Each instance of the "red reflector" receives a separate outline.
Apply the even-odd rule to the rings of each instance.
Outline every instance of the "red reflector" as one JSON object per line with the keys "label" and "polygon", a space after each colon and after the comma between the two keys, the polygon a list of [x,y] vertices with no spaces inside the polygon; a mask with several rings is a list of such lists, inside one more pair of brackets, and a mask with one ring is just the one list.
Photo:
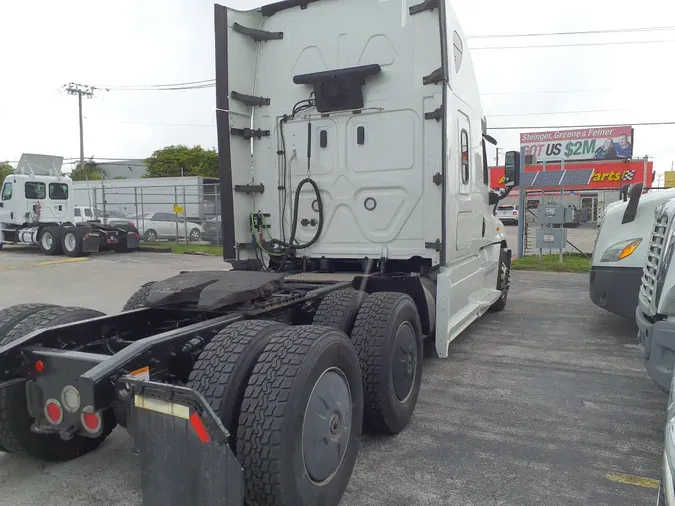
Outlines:
{"label": "red reflector", "polygon": [[199,438],[203,443],[210,443],[211,439],[203,423],[200,418],[195,411],[190,417],[189,421],[193,427]]}
{"label": "red reflector", "polygon": [[45,414],[47,419],[51,424],[56,425],[62,421],[63,417],[63,412],[61,407],[58,401],[52,399],[47,401],[45,405]]}
{"label": "red reflector", "polygon": [[85,429],[90,432],[95,433],[100,429],[101,425],[101,419],[100,414],[96,413],[90,413],[84,412],[81,417],[82,423]]}
{"label": "red reflector", "polygon": [[35,368],[37,372],[43,372],[45,367],[43,362],[39,360],[35,362]]}

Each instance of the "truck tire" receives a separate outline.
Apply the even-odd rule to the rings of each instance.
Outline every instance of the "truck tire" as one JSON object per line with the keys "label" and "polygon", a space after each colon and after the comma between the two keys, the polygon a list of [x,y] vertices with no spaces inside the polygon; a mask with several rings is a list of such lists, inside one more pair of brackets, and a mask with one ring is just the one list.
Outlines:
{"label": "truck tire", "polygon": [[[96,439],[75,435],[72,440],[66,441],[56,434],[37,434],[30,430],[33,420],[27,409],[26,391],[22,383],[9,388],[0,389],[0,446],[10,453],[29,456],[43,461],[60,462],[71,460],[94,450],[108,437],[117,424],[111,409],[103,413],[104,423],[103,433]],[[5,335],[5,343],[9,343],[35,330],[76,322],[103,315],[103,313],[94,310],[75,307],[51,307],[32,314],[19,323]]]}
{"label": "truck tire", "polygon": [[499,312],[505,309],[507,302],[508,293],[510,286],[510,267],[507,261],[506,252],[503,247],[500,252],[500,260],[497,290],[501,290],[502,294],[498,300],[490,307],[489,311],[494,312]]}
{"label": "truck tire", "polygon": [[146,300],[152,286],[157,282],[152,281],[144,284],[130,297],[124,305],[122,311],[128,311],[141,308],[146,307]]}
{"label": "truck tire", "polygon": [[[44,309],[55,306],[47,304],[34,303],[32,304],[23,304],[11,306],[0,311],[0,347],[7,343],[4,342],[4,338],[6,334],[10,330],[16,325],[29,316]],[[0,452],[4,452],[6,451],[0,443]]]}
{"label": "truck tire", "polygon": [[364,427],[370,432],[376,434],[398,434],[408,425],[415,408],[421,384],[423,353],[422,332],[419,314],[413,300],[407,294],[390,292],[379,292],[370,295],[364,302],[358,314],[351,337],[358,354],[363,378],[365,406],[364,411]]}
{"label": "truck tire", "polygon": [[332,327],[350,335],[359,310],[368,293],[352,289],[345,290],[340,290],[329,293],[321,302],[317,309],[312,322],[314,325]]}
{"label": "truck tire", "polygon": [[83,257],[88,256],[91,254],[83,252],[83,238],[86,232],[85,227],[68,227],[63,229],[62,234],[62,249],[68,257]]}
{"label": "truck tire", "polygon": [[6,334],[19,323],[33,314],[48,308],[54,307],[55,305],[38,303],[31,304],[22,304],[11,306],[0,311],[0,346],[4,346],[4,339]]}
{"label": "truck tire", "polygon": [[245,498],[248,504],[308,506],[331,506],[338,505],[350,479],[357,456],[363,413],[363,393],[358,358],[352,344],[344,333],[327,327],[298,326],[279,331],[273,336],[260,357],[249,380],[242,405],[237,436],[237,454],[245,475]]}
{"label": "truck tire", "polygon": [[55,226],[47,226],[40,231],[38,241],[41,251],[46,255],[52,256],[61,254],[63,253],[61,237],[62,235],[62,231],[61,227]]}
{"label": "truck tire", "polygon": [[188,386],[201,393],[220,418],[224,426],[230,434],[230,446],[236,454],[236,436],[240,409],[249,378],[261,354],[276,332],[288,328],[284,324],[272,321],[251,320],[232,324],[219,332],[202,351],[189,377]]}

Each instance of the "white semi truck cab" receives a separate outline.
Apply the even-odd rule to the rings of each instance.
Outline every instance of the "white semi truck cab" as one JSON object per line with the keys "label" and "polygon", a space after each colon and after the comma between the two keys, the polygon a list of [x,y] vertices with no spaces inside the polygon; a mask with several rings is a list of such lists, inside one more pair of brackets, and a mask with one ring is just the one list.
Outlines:
{"label": "white semi truck cab", "polygon": [[649,235],[639,291],[637,308],[635,314],[638,327],[638,343],[645,362],[647,371],[654,382],[667,393],[670,389],[675,361],[675,268],[671,269],[675,245],[675,191],[662,192],[664,197],[671,197],[655,209],[652,222],[647,231]]}
{"label": "white semi truck cab", "polygon": [[6,244],[37,245],[47,255],[65,254],[72,257],[85,256],[92,252],[111,250],[119,252],[128,252],[137,249],[140,243],[140,237],[134,227],[129,225],[112,227],[108,227],[94,221],[87,223],[77,223],[75,216],[75,208],[72,196],[72,179],[61,174],[62,157],[37,154],[23,154],[14,173],[6,177],[0,190],[0,249]]}
{"label": "white semi truck cab", "polygon": [[655,210],[675,197],[675,189],[663,191],[654,191],[644,194],[642,183],[631,187],[626,186],[622,190],[622,200],[609,204],[606,208],[599,229],[593,255],[590,276],[590,298],[599,307],[629,320],[633,320],[638,302],[638,294],[642,280],[644,264],[649,248],[653,217]]}

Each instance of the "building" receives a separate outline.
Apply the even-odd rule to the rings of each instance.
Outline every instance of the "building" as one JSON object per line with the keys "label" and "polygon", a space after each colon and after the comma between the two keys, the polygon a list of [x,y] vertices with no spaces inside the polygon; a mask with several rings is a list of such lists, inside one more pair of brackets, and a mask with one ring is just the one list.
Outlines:
{"label": "building", "polygon": [[[645,188],[652,188],[654,179],[653,162],[639,159],[627,159],[610,161],[596,160],[589,161],[525,165],[525,174],[522,175],[519,189],[514,189],[501,204],[519,204],[519,191],[526,191],[527,208],[535,208],[541,203],[560,203],[574,207],[579,210],[581,222],[594,222],[601,218],[605,206],[612,202],[619,200],[619,189],[626,184],[644,183]],[[504,166],[490,167],[490,184],[493,189],[504,188]]]}

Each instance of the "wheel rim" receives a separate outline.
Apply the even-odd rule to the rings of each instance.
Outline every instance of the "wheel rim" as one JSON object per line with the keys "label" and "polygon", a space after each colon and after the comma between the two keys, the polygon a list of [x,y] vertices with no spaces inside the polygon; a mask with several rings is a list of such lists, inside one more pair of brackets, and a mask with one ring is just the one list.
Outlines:
{"label": "wheel rim", "polygon": [[155,232],[151,231],[149,231],[146,235],[147,240],[151,242],[154,242],[156,238],[156,236]]}
{"label": "wheel rim", "polygon": [[71,252],[75,250],[77,246],[77,242],[76,238],[73,233],[67,233],[64,239],[64,245],[67,250]]}
{"label": "wheel rim", "polygon": [[195,241],[199,240],[200,236],[200,234],[199,230],[196,229],[191,232],[191,239]]}
{"label": "wheel rim", "polygon": [[42,235],[41,241],[42,245],[45,250],[49,250],[52,249],[53,243],[53,238],[50,232],[44,232]]}
{"label": "wheel rim", "polygon": [[315,384],[306,407],[302,430],[302,452],[307,474],[314,483],[321,485],[330,481],[339,469],[343,461],[350,438],[352,418],[352,399],[350,387],[345,375],[340,369],[330,368],[324,372]]}
{"label": "wheel rim", "polygon": [[397,399],[400,403],[404,403],[412,392],[416,375],[418,354],[416,333],[410,322],[404,321],[398,328],[394,342],[394,357],[392,371],[392,376],[394,391]]}

